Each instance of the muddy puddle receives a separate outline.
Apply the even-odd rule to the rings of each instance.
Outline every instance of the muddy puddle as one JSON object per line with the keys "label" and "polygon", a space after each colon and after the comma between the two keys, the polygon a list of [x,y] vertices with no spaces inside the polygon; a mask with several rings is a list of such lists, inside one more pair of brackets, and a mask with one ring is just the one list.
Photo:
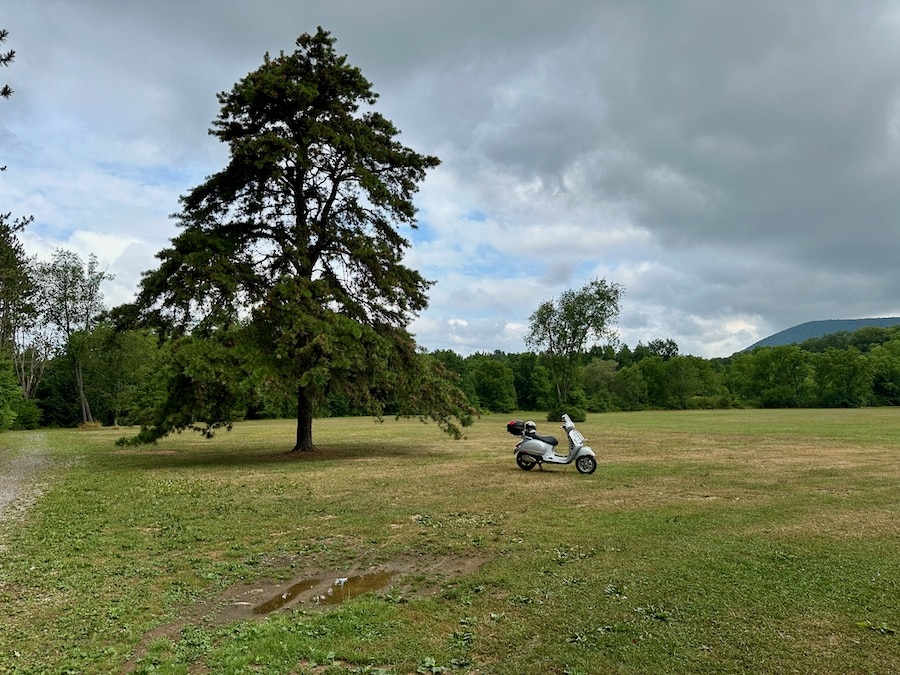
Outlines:
{"label": "muddy puddle", "polygon": [[194,605],[183,608],[181,618],[172,623],[160,625],[143,636],[132,657],[123,667],[122,673],[132,672],[155,638],[166,637],[176,639],[186,625],[212,626],[244,621],[262,620],[276,612],[309,611],[328,611],[367,593],[389,593],[407,597],[425,596],[439,593],[448,582],[477,571],[485,562],[484,558],[462,556],[438,557],[411,555],[399,557],[385,564],[372,567],[358,567],[344,570],[310,569],[294,578],[279,582],[262,579],[255,583],[232,586],[217,597],[201,601]]}
{"label": "muddy puddle", "polygon": [[284,591],[253,607],[253,615],[264,615],[298,602],[308,602],[316,605],[327,606],[337,605],[371,591],[381,590],[387,586],[396,573],[390,569],[368,573],[336,578],[329,583],[319,578],[304,579],[291,585]]}
{"label": "muddy puddle", "polygon": [[[277,611],[326,610],[368,593],[389,593],[408,596],[425,595],[437,592],[446,581],[475,572],[484,562],[482,558],[461,556],[433,557],[412,555],[398,558],[384,564],[372,567],[357,567],[346,569],[310,569],[294,578],[279,582],[273,582],[263,579],[253,584],[232,586],[216,598],[200,603],[202,607],[193,608],[218,623],[263,618]],[[430,580],[430,582],[410,584],[412,578]]]}

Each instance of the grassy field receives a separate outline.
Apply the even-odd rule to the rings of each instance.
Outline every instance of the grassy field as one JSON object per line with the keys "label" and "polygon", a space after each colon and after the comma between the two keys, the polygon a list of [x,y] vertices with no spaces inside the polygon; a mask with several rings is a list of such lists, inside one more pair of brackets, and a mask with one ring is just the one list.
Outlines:
{"label": "grassy field", "polygon": [[[25,453],[43,457],[40,490],[23,516],[14,511],[0,526],[0,673],[570,673],[897,673],[900,668],[900,409],[656,412],[595,415],[579,426],[599,457],[597,473],[583,477],[571,465],[524,472],[515,466],[505,416],[484,417],[457,443],[415,420],[328,419],[315,422],[316,453],[286,456],[294,432],[292,422],[248,422],[210,441],[183,433],[146,449],[122,449],[113,444],[126,431],[113,429],[10,432],[0,435],[0,457],[8,463]],[[542,433],[559,431],[539,420]]]}

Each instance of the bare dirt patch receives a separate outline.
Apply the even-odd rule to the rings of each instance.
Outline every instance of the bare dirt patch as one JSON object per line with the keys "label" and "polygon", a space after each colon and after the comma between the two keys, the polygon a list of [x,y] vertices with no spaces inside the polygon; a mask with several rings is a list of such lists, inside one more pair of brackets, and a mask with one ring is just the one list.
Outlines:
{"label": "bare dirt patch", "polygon": [[367,592],[381,592],[406,597],[421,597],[437,594],[447,581],[476,572],[486,561],[484,557],[466,556],[437,557],[409,554],[372,567],[358,566],[346,569],[309,568],[291,579],[275,582],[264,578],[253,583],[232,586],[213,598],[199,602],[185,609],[177,621],[157,627],[144,635],[130,660],[123,667],[122,673],[132,672],[153,641],[159,638],[177,638],[185,627],[192,624],[210,627],[245,621],[261,620],[274,612],[307,611],[326,611]]}

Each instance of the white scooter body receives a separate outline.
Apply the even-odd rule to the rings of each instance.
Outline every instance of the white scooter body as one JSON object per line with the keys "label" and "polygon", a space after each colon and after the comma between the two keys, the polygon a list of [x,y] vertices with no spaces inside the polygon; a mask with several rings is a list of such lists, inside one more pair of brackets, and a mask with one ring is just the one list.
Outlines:
{"label": "white scooter body", "polygon": [[[562,418],[563,424],[562,428],[566,433],[569,445],[568,455],[557,454],[555,449],[558,444],[556,437],[537,435],[536,425],[530,421],[523,424],[521,433],[522,439],[515,447],[514,452],[518,466],[524,470],[530,470],[536,465],[542,468],[543,463],[558,464],[567,464],[575,462],[577,470],[581,473],[588,474],[593,473],[596,468],[595,454],[591,448],[585,444],[585,437],[577,430],[568,414],[564,414]],[[509,433],[516,433],[519,427],[512,422],[507,425]]]}

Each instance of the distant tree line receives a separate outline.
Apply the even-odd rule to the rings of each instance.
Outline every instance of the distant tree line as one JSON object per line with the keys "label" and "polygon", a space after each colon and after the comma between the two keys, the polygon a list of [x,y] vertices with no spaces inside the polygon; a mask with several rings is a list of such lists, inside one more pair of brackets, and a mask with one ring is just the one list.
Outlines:
{"label": "distant tree line", "polygon": [[[770,408],[891,406],[900,404],[900,326],[888,328],[867,327],[853,332],[838,332],[800,344],[760,348],[725,358],[707,359],[680,354],[676,341],[660,339],[630,347],[595,347],[581,355],[570,399],[570,414],[581,417],[587,412],[630,411],[657,409],[704,409],[746,407]],[[498,352],[461,357],[450,350],[432,353],[459,376],[469,399],[477,409],[501,412],[554,409],[555,399],[547,357],[536,353],[507,354]]]}
{"label": "distant tree line", "polygon": [[[183,383],[183,373],[192,374],[191,404],[199,420],[211,415],[215,406],[230,405],[232,419],[290,418],[296,413],[294,393],[269,380],[265,373],[242,372],[233,348],[240,334],[167,343],[148,331],[118,331],[109,320],[101,319],[65,334],[55,327],[30,342],[8,345],[0,374],[0,423],[4,428],[67,427],[86,424],[143,425],[150,423],[160,403]],[[765,347],[724,358],[708,359],[679,354],[675,341],[662,338],[632,347],[596,347],[581,356],[573,377],[569,413],[582,419],[586,413],[670,409],[900,406],[900,326],[836,333],[795,345]],[[478,353],[463,357],[450,349],[418,353],[418,359],[439,364],[446,377],[457,380],[473,412],[556,411],[557,394],[546,355],[534,353]],[[316,417],[368,415],[370,411],[334,389],[315,409]],[[401,411],[387,390],[379,392],[387,416]]]}

